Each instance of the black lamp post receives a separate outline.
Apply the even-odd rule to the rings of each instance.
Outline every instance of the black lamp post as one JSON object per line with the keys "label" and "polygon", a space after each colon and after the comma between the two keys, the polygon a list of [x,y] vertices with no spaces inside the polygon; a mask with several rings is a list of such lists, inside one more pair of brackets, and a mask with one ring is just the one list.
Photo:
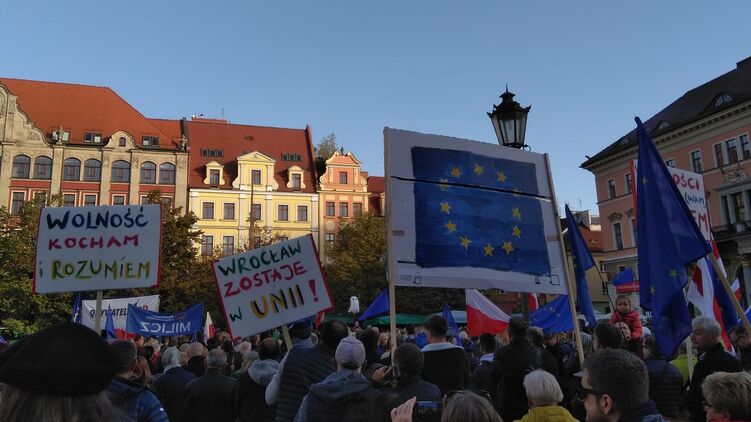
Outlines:
{"label": "black lamp post", "polygon": [[532,149],[525,142],[525,137],[527,116],[532,106],[524,108],[517,102],[513,100],[514,94],[508,91],[508,87],[506,87],[506,91],[501,95],[502,101],[499,105],[493,105],[493,111],[488,114],[493,124],[498,141],[500,145],[520,149]]}

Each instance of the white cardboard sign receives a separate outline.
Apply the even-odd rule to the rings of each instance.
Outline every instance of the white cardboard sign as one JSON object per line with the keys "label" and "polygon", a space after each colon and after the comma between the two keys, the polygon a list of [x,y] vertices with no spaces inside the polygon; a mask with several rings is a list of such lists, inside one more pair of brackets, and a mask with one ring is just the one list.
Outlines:
{"label": "white cardboard sign", "polygon": [[[148,296],[133,297],[113,299],[103,299],[101,312],[102,328],[104,325],[108,309],[112,309],[114,328],[125,331],[127,323],[127,314],[128,304],[131,304],[142,309],[159,312],[159,295],[150,295]],[[96,306],[96,300],[83,300],[81,312],[81,324],[93,329],[94,327],[94,318]]]}

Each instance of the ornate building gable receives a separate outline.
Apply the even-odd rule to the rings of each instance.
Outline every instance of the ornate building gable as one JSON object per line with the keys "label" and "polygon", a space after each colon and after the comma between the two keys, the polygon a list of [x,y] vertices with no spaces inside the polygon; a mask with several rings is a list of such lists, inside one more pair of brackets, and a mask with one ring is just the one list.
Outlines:
{"label": "ornate building gable", "polygon": [[19,146],[48,146],[43,132],[35,126],[33,121],[18,107],[18,97],[10,93],[6,87],[0,84],[0,141],[4,144],[15,144]]}
{"label": "ornate building gable", "polygon": [[[270,157],[258,151],[254,151],[237,157],[238,176],[232,183],[233,188],[248,191],[252,189],[260,189],[266,191],[274,191],[278,190],[279,186],[274,177],[275,172],[274,168],[276,161]],[[254,176],[253,171],[261,172],[256,174],[255,180],[253,180]]]}
{"label": "ornate building gable", "polygon": [[[361,162],[357,159],[353,153],[349,152],[342,154],[337,150],[326,162],[326,171],[319,179],[319,187],[321,191],[330,191],[334,190],[339,191],[367,192],[367,174],[361,171]],[[340,172],[346,172],[348,176],[351,175],[351,184],[348,178],[348,183],[341,183],[340,176]],[[346,189],[344,185],[350,185]]]}

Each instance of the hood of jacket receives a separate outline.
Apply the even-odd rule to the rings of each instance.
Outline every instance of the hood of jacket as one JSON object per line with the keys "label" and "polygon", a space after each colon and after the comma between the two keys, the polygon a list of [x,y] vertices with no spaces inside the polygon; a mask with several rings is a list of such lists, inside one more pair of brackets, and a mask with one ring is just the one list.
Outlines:
{"label": "hood of jacket", "polygon": [[266,359],[264,360],[258,360],[253,363],[248,370],[248,374],[253,381],[260,386],[265,387],[270,383],[272,379],[279,369],[279,362],[272,359]]}
{"label": "hood of jacket", "polygon": [[371,388],[370,383],[359,372],[347,370],[342,370],[333,373],[319,383],[312,385],[309,390],[309,393],[314,395],[326,403],[337,405],[341,400],[347,400],[350,396],[367,391]]}

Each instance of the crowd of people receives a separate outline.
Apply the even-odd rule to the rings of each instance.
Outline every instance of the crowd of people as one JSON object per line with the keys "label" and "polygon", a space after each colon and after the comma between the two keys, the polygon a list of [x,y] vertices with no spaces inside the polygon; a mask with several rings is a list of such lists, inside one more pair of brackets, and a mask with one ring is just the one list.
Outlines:
{"label": "crowd of people", "polygon": [[512,318],[505,332],[472,338],[465,332],[449,335],[448,323],[442,316],[430,316],[422,326],[402,328],[394,339],[376,328],[354,329],[339,321],[328,321],[316,330],[303,321],[289,327],[291,347],[271,331],[234,343],[224,331],[202,343],[186,337],[157,339],[140,337],[108,342],[86,327],[68,322],[47,328],[0,349],[0,421],[274,421],[278,422],[329,421],[525,421],[642,421],[685,420],[693,422],[717,420],[751,421],[751,340],[741,325],[730,332],[736,357],[723,348],[719,323],[710,317],[695,317],[691,339],[698,355],[690,378],[686,350],[678,351],[677,356],[663,356],[648,329],[625,305],[612,320],[604,320],[581,334],[584,346],[583,367],[577,349],[566,334],[548,334],[518,318]]}

